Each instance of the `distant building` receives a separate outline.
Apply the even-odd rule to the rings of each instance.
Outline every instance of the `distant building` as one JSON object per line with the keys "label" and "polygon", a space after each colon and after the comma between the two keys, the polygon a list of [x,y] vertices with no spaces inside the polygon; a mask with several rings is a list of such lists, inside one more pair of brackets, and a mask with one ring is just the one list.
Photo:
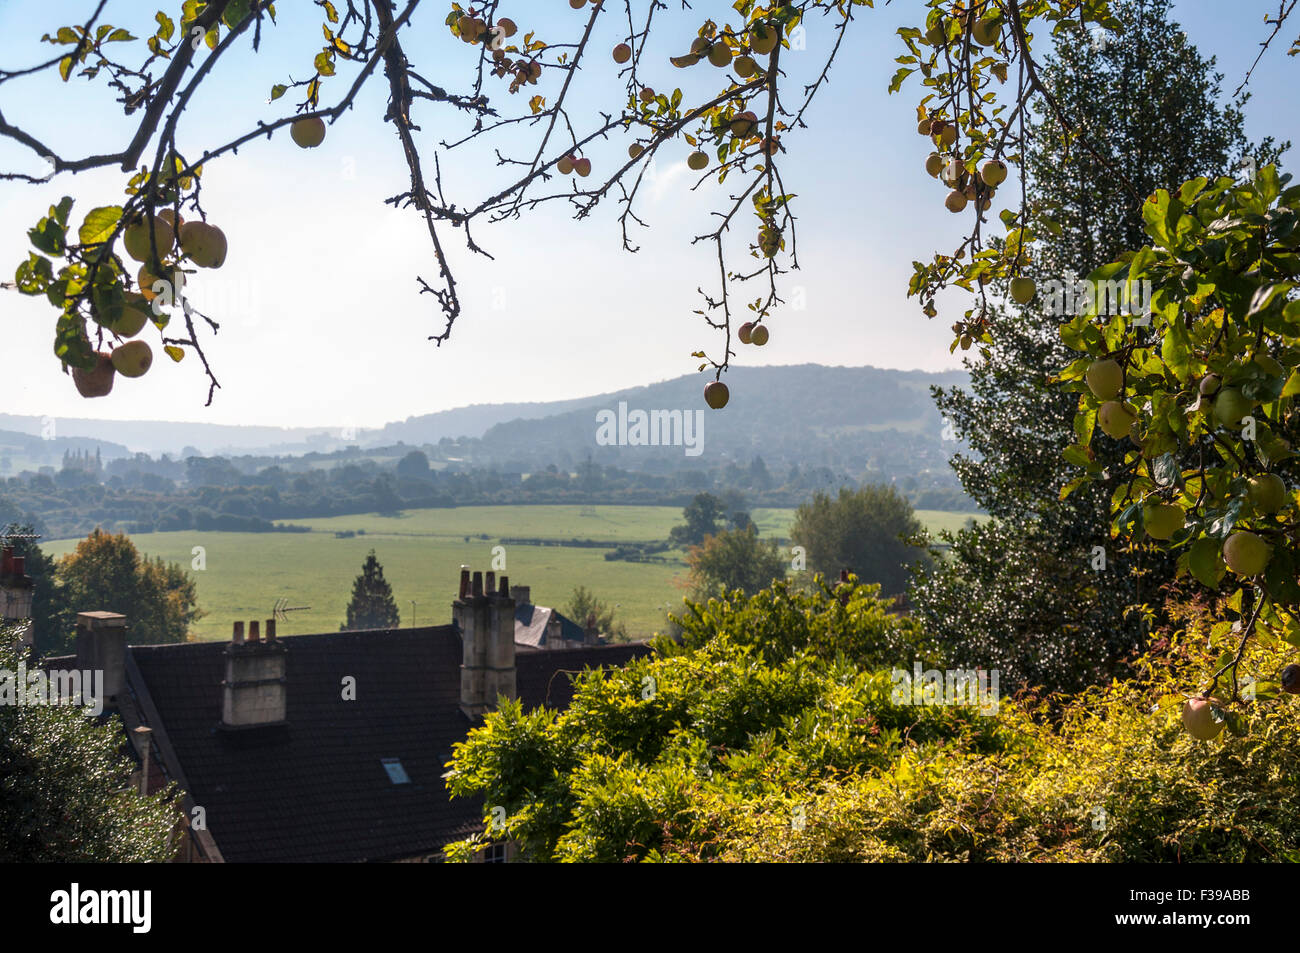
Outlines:
{"label": "distant building", "polygon": [[[646,644],[589,644],[599,637],[583,631],[553,610],[516,603],[516,595],[528,599],[528,587],[509,588],[507,578],[462,569],[451,625],[277,637],[274,621],[235,624],[231,642],[128,646],[126,618],[106,611],[79,614],[76,659],[45,659],[46,668],[104,669],[106,708],[120,713],[147,791],[156,791],[175,781],[181,789],[185,830],[179,860],[198,862],[265,862],[436,861],[446,845],[482,829],[482,801],[449,799],[443,776],[454,745],[504,696],[520,699],[526,708],[566,708],[572,696],[569,671],[620,666],[648,652]],[[481,854],[486,861],[507,860],[512,848],[501,843]],[[535,619],[544,622],[546,639],[533,640]]]}

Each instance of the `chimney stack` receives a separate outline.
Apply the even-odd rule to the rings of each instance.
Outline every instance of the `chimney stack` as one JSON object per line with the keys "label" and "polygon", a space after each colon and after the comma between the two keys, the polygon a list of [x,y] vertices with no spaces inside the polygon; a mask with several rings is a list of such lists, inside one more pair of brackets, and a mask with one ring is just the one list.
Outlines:
{"label": "chimney stack", "polygon": [[103,704],[106,709],[116,707],[116,699],[125,689],[126,617],[122,614],[104,611],[78,612],[76,626],[75,650],[78,670],[103,671]]}
{"label": "chimney stack", "polygon": [[510,587],[509,592],[510,597],[515,600],[516,605],[532,605],[530,586],[517,585]]}
{"label": "chimney stack", "polygon": [[[489,588],[485,593],[483,574],[462,569],[461,594],[453,603],[453,618],[462,638],[463,658],[461,669],[461,709],[470,719],[477,719],[496,706],[499,695],[513,699],[517,696],[515,657],[515,600],[509,595],[508,580],[503,575],[499,590],[492,591],[496,573],[488,572]],[[469,594],[465,595],[465,581],[468,574],[470,578]]]}
{"label": "chimney stack", "polygon": [[234,622],[233,638],[225,650],[225,677],[222,683],[222,705],[221,728],[226,729],[244,729],[284,724],[286,720],[287,698],[286,671],[286,646],[274,636],[274,619],[267,622],[267,641],[260,640],[259,621],[253,620],[248,623],[249,639],[244,641],[244,623]]}
{"label": "chimney stack", "polygon": [[599,644],[599,631],[595,614],[592,613],[588,615],[584,629],[584,644],[589,646]]}

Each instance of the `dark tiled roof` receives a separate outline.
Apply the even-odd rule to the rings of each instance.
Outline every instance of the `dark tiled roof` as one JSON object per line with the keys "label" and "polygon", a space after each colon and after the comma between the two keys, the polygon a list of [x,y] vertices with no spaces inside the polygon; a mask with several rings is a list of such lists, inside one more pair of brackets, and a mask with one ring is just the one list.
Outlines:
{"label": "dark tiled roof", "polygon": [[[463,740],[471,724],[459,709],[461,640],[453,625],[417,628],[286,637],[287,725],[234,732],[219,730],[225,642],[132,647],[131,651],[167,731],[196,805],[205,807],[207,824],[226,861],[326,862],[392,859],[436,851],[482,826],[480,801],[449,798],[442,777],[454,743]],[[526,707],[567,705],[571,697],[571,680],[556,671],[619,665],[649,649],[640,645],[614,645],[549,652],[520,652],[517,661],[519,694]],[[385,758],[398,758],[411,783],[393,785],[381,762]],[[357,701],[343,701],[343,678],[355,678]]]}
{"label": "dark tiled roof", "polygon": [[547,644],[546,627],[551,618],[557,618],[561,624],[561,633],[564,639],[579,642],[583,642],[585,633],[582,627],[555,609],[525,603],[518,604],[515,611],[517,643],[539,647]]}

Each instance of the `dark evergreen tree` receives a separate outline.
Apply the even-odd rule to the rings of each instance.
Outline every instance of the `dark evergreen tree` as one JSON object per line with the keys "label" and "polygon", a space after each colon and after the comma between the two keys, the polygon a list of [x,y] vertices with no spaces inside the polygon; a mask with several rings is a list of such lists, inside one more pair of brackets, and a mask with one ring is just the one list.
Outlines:
{"label": "dark evergreen tree", "polygon": [[372,549],[364,562],[362,573],[355,579],[351,600],[347,608],[347,620],[340,631],[397,628],[400,624],[399,612],[389,584],[384,577],[383,568]]}
{"label": "dark evergreen tree", "polygon": [[[1106,678],[1144,640],[1151,607],[1176,573],[1175,559],[1148,546],[1121,546],[1109,537],[1109,486],[1094,483],[1061,500],[1060,489],[1079,473],[1061,454],[1070,443],[1077,398],[1054,382],[1052,375],[1077,357],[1059,338],[1057,317],[1044,313],[1042,294],[1035,306],[1005,309],[997,316],[995,339],[983,360],[966,362],[972,373],[970,391],[935,389],[936,403],[973,451],[951,461],[965,489],[994,519],[956,534],[950,558],[917,575],[911,599],[935,636],[948,646],[952,662],[999,669],[1004,680],[1069,690]],[[1062,36],[1044,77],[1065,116],[1088,136],[1092,150],[1067,137],[1054,114],[1040,111],[1040,128],[1027,155],[1029,203],[1060,223],[1060,234],[1046,235],[1031,274],[1040,281],[1070,281],[1144,244],[1140,202],[1156,188],[1175,187],[1190,178],[1234,173],[1246,155],[1262,166],[1286,148],[1268,141],[1249,149],[1242,128],[1245,97],[1220,104],[1220,76],[1169,18],[1168,0],[1120,0],[1121,18],[1132,25],[1126,34],[1097,45],[1086,35]],[[1121,461],[1128,443],[1104,440],[1102,464]]]}

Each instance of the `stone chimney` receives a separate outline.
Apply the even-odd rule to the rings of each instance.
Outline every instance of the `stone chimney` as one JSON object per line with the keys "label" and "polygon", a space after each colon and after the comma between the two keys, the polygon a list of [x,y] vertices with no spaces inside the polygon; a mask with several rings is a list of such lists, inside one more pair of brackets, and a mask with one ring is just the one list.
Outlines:
{"label": "stone chimney", "polygon": [[564,649],[566,645],[563,633],[562,623],[556,613],[552,610],[551,614],[548,620],[546,630],[546,646],[550,649]]}
{"label": "stone chimney", "polygon": [[516,585],[510,587],[510,597],[515,601],[516,605],[532,605],[530,586]]}
{"label": "stone chimney", "polygon": [[[512,699],[517,698],[515,654],[515,603],[505,574],[500,577],[499,586],[485,591],[483,574],[462,566],[458,597],[453,603],[453,619],[462,637],[463,659],[461,670],[461,709],[470,719],[477,719],[496,705],[499,695]],[[495,573],[488,572],[488,578],[495,583]]]}
{"label": "stone chimney", "polygon": [[226,729],[244,729],[284,724],[286,720],[287,698],[286,675],[286,647],[275,636],[275,619],[266,621],[266,640],[260,639],[259,624],[255,619],[249,625],[249,636],[245,641],[243,622],[234,622],[232,640],[225,649],[225,677],[222,683],[222,707],[221,728]]}
{"label": "stone chimney", "polygon": [[105,709],[116,708],[116,699],[125,689],[126,617],[121,614],[104,611],[79,612],[77,616],[75,641],[76,663],[78,670],[103,671],[103,704]]}
{"label": "stone chimney", "polygon": [[599,634],[596,617],[593,613],[588,615],[584,629],[584,644],[589,646],[599,644]]}

